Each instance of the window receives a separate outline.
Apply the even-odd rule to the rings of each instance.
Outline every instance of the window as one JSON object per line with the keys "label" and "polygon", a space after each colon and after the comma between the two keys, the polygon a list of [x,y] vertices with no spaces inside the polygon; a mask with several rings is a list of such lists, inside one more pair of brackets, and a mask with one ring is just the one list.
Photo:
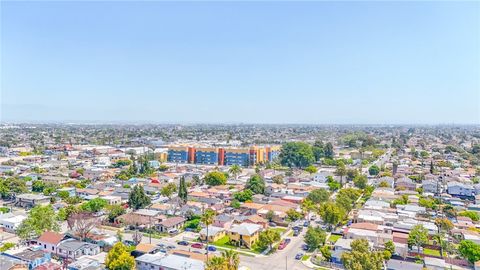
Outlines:
{"label": "window", "polygon": [[46,249],[46,244],[44,244],[44,249]]}

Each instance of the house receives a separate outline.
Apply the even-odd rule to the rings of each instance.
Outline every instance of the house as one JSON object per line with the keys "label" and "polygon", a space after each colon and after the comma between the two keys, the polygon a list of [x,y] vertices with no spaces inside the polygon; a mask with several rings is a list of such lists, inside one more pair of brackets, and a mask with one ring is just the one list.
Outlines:
{"label": "house", "polygon": [[[225,236],[225,229],[221,227],[209,226],[208,225],[208,242],[214,242],[220,239]],[[203,228],[200,232],[200,239],[203,241],[207,241],[207,229],[205,228]]]}
{"label": "house", "polygon": [[186,219],[182,217],[171,217],[164,220],[157,225],[157,230],[159,230],[161,232],[168,232],[170,233],[174,231],[175,230],[180,230],[183,226],[185,223]]}
{"label": "house", "polygon": [[135,249],[132,253],[133,256],[136,257],[146,254],[153,254],[157,252],[158,252],[159,248],[158,246],[151,244],[143,243],[141,243],[137,245]]}
{"label": "house", "polygon": [[395,182],[393,177],[385,176],[384,177],[376,178],[372,178],[368,180],[369,184],[374,186],[377,187],[381,185],[379,184],[386,183],[387,187],[392,188],[394,187],[394,182]]}
{"label": "house", "polygon": [[4,214],[0,214],[0,227],[4,229],[5,231],[10,232],[14,232],[22,222],[22,221],[26,219],[26,216],[19,214],[8,213]]}
{"label": "house", "polygon": [[442,184],[435,180],[424,180],[426,181],[422,181],[422,188],[424,193],[431,193],[435,194],[439,193],[436,191],[442,192]]}
{"label": "house", "polygon": [[122,203],[122,198],[119,196],[103,196],[99,197],[107,201],[108,205],[118,205]]}
{"label": "house", "polygon": [[338,264],[342,264],[341,258],[342,254],[346,251],[350,251],[351,249],[350,244],[355,240],[351,239],[345,239],[341,238],[337,240],[334,246],[331,259],[333,260],[331,261]]}
{"label": "house", "polygon": [[75,259],[79,257],[84,255],[88,255],[92,256],[100,253],[100,247],[97,245],[72,239],[68,239],[61,242],[58,246],[57,254],[62,257]]}
{"label": "house", "polygon": [[39,205],[46,205],[50,203],[50,198],[49,196],[45,196],[42,194],[33,194],[28,193],[24,194],[20,194],[16,196],[16,198],[15,205],[20,207],[27,208],[32,208]]}
{"label": "house", "polygon": [[459,182],[455,181],[451,182],[447,182],[447,193],[450,195],[460,197],[471,197],[475,196],[475,190],[473,186]]}
{"label": "house", "polygon": [[245,246],[250,249],[254,243],[258,240],[259,234],[262,228],[260,225],[248,223],[243,223],[241,224],[232,226],[231,228],[227,230],[227,234],[231,242],[232,242],[239,246]]}
{"label": "house", "polygon": [[68,265],[67,270],[103,270],[104,268],[98,260],[92,258],[86,257],[82,257],[69,264]]}
{"label": "house", "polygon": [[99,190],[95,189],[86,188],[84,189],[77,189],[76,191],[78,196],[84,199],[88,196],[97,195],[99,192]]}
{"label": "house", "polygon": [[444,259],[429,257],[424,257],[424,261],[426,269],[433,270],[443,270],[447,268],[447,264],[446,264]]}
{"label": "house", "polygon": [[230,228],[233,223],[234,219],[234,217],[230,215],[222,214],[215,216],[213,224],[213,226],[220,227],[226,229]]}
{"label": "house", "polygon": [[12,252],[13,251],[8,251],[4,253],[3,254],[11,258],[21,261],[25,264],[28,265],[28,269],[34,269],[42,265],[49,263],[51,260],[51,253],[36,249],[25,249],[25,250],[18,252],[16,250]]}
{"label": "house", "polygon": [[76,195],[76,188],[72,187],[65,187],[57,190],[57,195],[60,192],[64,191],[68,192],[70,198],[71,197],[75,197]]}
{"label": "house", "polygon": [[56,254],[58,250],[57,249],[58,246],[61,241],[65,238],[63,234],[60,234],[55,232],[51,232],[47,231],[42,234],[37,240],[37,244],[41,246],[44,251],[49,252]]}
{"label": "house", "polygon": [[262,228],[266,228],[268,225],[268,220],[258,215],[250,215],[252,216],[248,216],[244,221],[244,222],[249,223],[256,224],[262,226]]}
{"label": "house", "polygon": [[136,258],[136,262],[137,270],[150,270],[154,269],[171,270],[181,270],[185,269],[194,270],[204,270],[204,263],[203,261],[179,255],[171,254],[155,253],[157,254],[146,254]]}
{"label": "house", "polygon": [[395,184],[395,188],[399,190],[403,189],[404,190],[410,190],[415,191],[416,189],[416,183],[412,182],[414,181],[407,177],[403,177],[401,178],[396,180]]}

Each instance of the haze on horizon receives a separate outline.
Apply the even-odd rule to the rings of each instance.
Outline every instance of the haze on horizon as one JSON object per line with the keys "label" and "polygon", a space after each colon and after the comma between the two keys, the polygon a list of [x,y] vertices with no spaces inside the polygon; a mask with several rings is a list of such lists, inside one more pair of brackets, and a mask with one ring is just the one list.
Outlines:
{"label": "haze on horizon", "polygon": [[480,124],[480,2],[102,2],[85,2],[1,1],[1,71],[0,122],[108,122],[177,123],[294,123],[317,124]]}

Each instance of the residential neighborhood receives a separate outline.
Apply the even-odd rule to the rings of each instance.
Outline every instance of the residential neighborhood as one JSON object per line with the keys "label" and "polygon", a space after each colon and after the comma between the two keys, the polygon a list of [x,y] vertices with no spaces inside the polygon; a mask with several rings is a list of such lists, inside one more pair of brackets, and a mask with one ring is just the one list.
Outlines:
{"label": "residential neighborhood", "polygon": [[[246,145],[242,142],[223,142],[205,141],[200,144],[218,145],[214,148],[198,147],[198,142],[181,141],[184,148],[177,147],[179,143],[147,138],[115,144],[72,143],[85,131],[66,126],[59,128],[64,137],[56,137],[56,127],[42,126],[35,127],[3,126],[0,138],[2,168],[0,184],[1,198],[0,229],[2,269],[116,269],[118,263],[132,269],[217,269],[225,264],[237,269],[357,269],[355,264],[368,265],[372,269],[479,269],[480,227],[479,221],[480,201],[479,167],[480,139],[475,128],[454,129],[439,136],[433,128],[360,129],[345,133],[330,128],[325,136],[318,137],[316,127],[292,135],[292,140],[277,141],[273,132],[262,145]],[[228,148],[246,155],[234,157],[228,162]],[[44,138],[40,141],[32,141],[32,136]]]}

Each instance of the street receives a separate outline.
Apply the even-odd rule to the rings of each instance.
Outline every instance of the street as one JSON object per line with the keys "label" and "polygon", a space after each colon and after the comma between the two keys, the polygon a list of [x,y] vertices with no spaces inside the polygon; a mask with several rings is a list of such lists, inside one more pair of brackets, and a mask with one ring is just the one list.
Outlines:
{"label": "street", "polygon": [[300,252],[305,253],[301,249],[302,244],[304,244],[303,240],[306,229],[305,227],[300,235],[295,237],[289,237],[291,241],[284,250],[278,250],[273,254],[266,257],[253,257],[241,255],[240,256],[241,261],[240,266],[245,266],[253,270],[277,270],[286,269],[291,270],[310,269],[302,264],[301,260],[296,260],[295,255]]}

